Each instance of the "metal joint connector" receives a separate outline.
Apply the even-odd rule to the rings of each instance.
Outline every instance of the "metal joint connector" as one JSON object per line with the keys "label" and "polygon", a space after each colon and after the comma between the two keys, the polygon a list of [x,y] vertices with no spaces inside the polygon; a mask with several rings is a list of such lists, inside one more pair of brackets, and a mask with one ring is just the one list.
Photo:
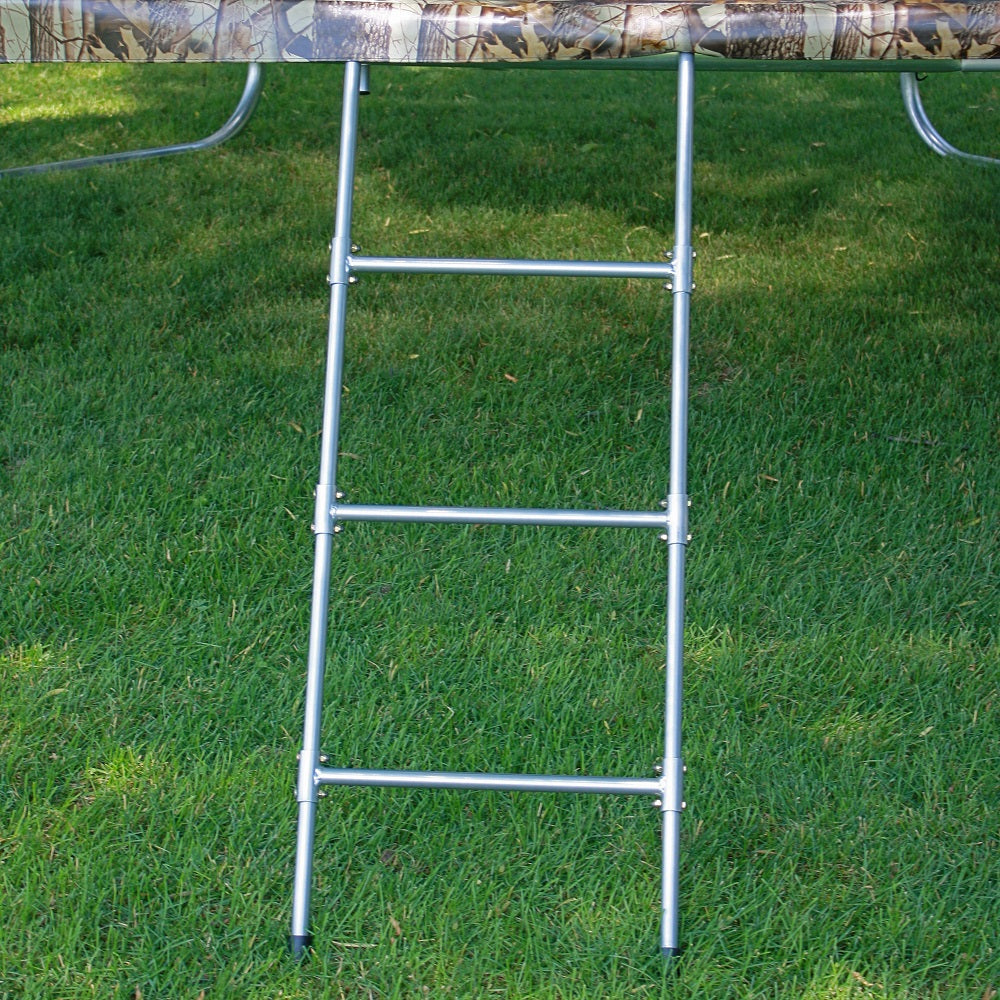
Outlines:
{"label": "metal joint connector", "polygon": [[[312,764],[313,754],[308,753],[300,756],[296,797],[298,802],[316,802],[319,797],[319,785],[316,779],[315,769]],[[302,756],[309,758],[303,761]]]}
{"label": "metal joint connector", "polygon": [[351,266],[350,257],[352,245],[349,237],[335,237],[331,244],[330,274],[327,281],[332,285],[349,283],[351,277]]}
{"label": "metal joint connector", "polygon": [[335,495],[334,487],[330,484],[321,484],[316,487],[316,498],[313,525],[314,534],[333,534],[336,529],[333,507],[333,499]]}
{"label": "metal joint connector", "polygon": [[688,530],[689,502],[687,494],[671,494],[668,498],[668,524],[667,541],[671,544],[687,544],[692,540]]}
{"label": "metal joint connector", "polygon": [[679,293],[690,292],[694,289],[693,274],[693,260],[695,255],[691,246],[685,245],[676,245],[673,252],[673,261],[674,275],[673,290]]}
{"label": "metal joint connector", "polygon": [[683,764],[680,757],[664,759],[660,779],[660,793],[659,798],[661,811],[680,812],[684,810],[686,804],[683,799],[683,776],[686,769]]}

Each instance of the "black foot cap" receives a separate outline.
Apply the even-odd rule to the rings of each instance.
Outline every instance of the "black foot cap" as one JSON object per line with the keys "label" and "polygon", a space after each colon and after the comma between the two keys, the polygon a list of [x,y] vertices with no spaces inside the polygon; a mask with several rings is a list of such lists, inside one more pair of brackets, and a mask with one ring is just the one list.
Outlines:
{"label": "black foot cap", "polygon": [[305,935],[291,935],[289,939],[289,950],[294,958],[304,958],[312,947],[313,941],[313,935],[307,934]]}

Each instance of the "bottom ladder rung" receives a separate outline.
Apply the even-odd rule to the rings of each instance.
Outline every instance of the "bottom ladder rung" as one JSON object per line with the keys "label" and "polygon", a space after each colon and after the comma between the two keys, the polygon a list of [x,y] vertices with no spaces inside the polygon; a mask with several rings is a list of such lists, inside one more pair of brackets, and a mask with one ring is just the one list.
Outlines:
{"label": "bottom ladder rung", "polygon": [[411,523],[493,524],[582,527],[622,527],[667,529],[669,521],[665,511],[632,511],[589,509],[552,509],[422,506],[348,504],[339,503],[331,508],[331,516],[338,521],[363,521]]}
{"label": "bottom ladder rung", "polygon": [[603,794],[642,795],[659,795],[662,790],[661,780],[654,778],[633,778],[479,773],[475,772],[451,772],[383,770],[320,767],[315,770],[315,780],[318,785],[345,785],[356,786],[508,791],[563,792]]}

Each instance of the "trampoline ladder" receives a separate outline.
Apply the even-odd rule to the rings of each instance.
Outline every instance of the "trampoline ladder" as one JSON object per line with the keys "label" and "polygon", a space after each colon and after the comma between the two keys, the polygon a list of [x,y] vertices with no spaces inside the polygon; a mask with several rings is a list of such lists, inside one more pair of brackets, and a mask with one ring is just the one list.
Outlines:
{"label": "trampoline ladder", "polygon": [[[678,71],[675,243],[667,261],[655,263],[371,257],[361,256],[350,240],[359,95],[367,90],[367,68],[353,61],[345,66],[335,225],[329,279],[331,290],[320,465],[315,507],[315,553],[303,736],[297,779],[298,826],[290,947],[297,956],[311,948],[310,915],[317,805],[324,785],[582,793],[651,796],[660,811],[662,859],[660,949],[665,956],[675,955],[679,947],[678,889],[680,818],[684,806],[681,719],[685,553],[688,542],[687,443],[688,336],[693,252],[691,246],[691,182],[694,73],[692,56],[681,56]],[[535,774],[505,774],[388,770],[330,767],[320,749],[333,539],[347,521],[465,524],[595,526],[654,530],[667,546],[666,668],[663,759],[650,778]],[[656,511],[640,511],[374,505],[345,503],[336,485],[347,293],[357,274],[375,272],[409,274],[535,275],[660,278],[672,292],[672,366],[669,492]]]}

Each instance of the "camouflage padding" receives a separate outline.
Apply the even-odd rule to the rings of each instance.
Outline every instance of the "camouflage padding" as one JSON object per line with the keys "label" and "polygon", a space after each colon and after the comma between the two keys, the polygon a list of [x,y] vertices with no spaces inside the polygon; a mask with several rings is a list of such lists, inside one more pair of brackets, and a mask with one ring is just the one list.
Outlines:
{"label": "camouflage padding", "polygon": [[1000,2],[912,2],[905,0],[872,0],[868,2],[723,0],[652,3],[521,2],[449,3],[426,0],[0,0],[0,60],[12,62],[110,61],[346,61],[417,63],[521,62],[560,59],[615,59],[684,52],[734,59],[801,60],[1000,59]]}

